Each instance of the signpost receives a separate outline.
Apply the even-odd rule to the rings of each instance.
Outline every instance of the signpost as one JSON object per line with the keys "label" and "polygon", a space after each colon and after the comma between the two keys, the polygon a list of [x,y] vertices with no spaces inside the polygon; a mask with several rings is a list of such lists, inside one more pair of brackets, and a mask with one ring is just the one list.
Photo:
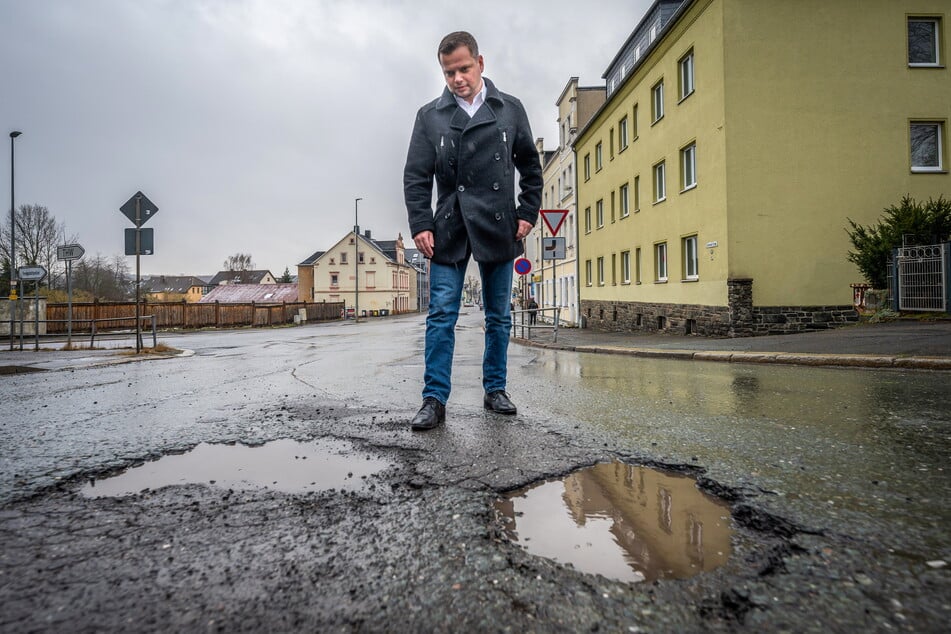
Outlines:
{"label": "signpost", "polygon": [[133,255],[128,250],[130,232],[134,232],[134,254],[136,258],[136,342],[136,353],[140,352],[142,348],[140,320],[141,316],[140,303],[140,255],[144,254],[149,255],[153,254],[152,243],[152,229],[143,230],[148,233],[149,248],[147,252],[143,252],[143,234],[142,225],[158,212],[158,207],[147,198],[142,192],[140,190],[118,209],[135,224],[135,229],[126,229],[126,255]]}
{"label": "signpost", "polygon": [[66,262],[66,272],[68,303],[67,322],[68,331],[67,344],[67,349],[71,349],[72,327],[72,320],[73,316],[72,307],[72,297],[71,274],[72,262],[81,258],[85,252],[83,247],[78,244],[70,244],[57,247],[57,259]]}
{"label": "signpost", "polygon": [[561,318],[557,309],[557,280],[555,276],[555,260],[566,259],[565,239],[556,237],[568,215],[569,210],[556,210],[548,209],[539,211],[544,223],[548,228],[552,236],[547,239],[544,235],[544,229],[542,229],[542,284],[544,284],[544,260],[552,260],[553,283],[552,290],[552,305],[556,310],[554,318],[556,322]]}
{"label": "signpost", "polygon": [[[18,272],[18,279],[24,282],[29,281],[34,281],[34,342],[35,340],[34,350],[38,352],[39,330],[39,284],[47,276],[47,271],[43,266],[35,265],[19,267]],[[23,330],[21,313],[21,319],[20,334],[21,342],[20,346],[22,351]]]}

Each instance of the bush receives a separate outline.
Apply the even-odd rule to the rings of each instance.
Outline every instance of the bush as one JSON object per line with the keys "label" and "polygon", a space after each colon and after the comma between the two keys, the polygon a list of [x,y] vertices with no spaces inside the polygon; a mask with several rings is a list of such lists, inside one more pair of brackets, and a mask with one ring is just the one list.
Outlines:
{"label": "bush", "polygon": [[847,218],[851,229],[846,229],[855,250],[848,253],[848,260],[857,266],[872,288],[883,289],[887,287],[888,265],[892,250],[903,245],[905,236],[909,237],[911,244],[934,244],[951,239],[951,200],[947,200],[942,196],[922,204],[905,195],[898,206],[893,205],[884,210],[884,218],[873,226],[862,226]]}

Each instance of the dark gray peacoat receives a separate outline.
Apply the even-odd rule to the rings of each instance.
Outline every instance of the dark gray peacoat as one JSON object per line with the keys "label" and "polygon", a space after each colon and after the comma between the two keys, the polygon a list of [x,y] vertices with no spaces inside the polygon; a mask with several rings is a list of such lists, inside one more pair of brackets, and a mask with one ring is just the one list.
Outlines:
{"label": "dark gray peacoat", "polygon": [[[432,230],[435,243],[433,261],[444,264],[455,264],[468,258],[470,253],[477,262],[494,263],[512,260],[523,252],[521,243],[515,240],[518,218],[536,224],[543,188],[542,169],[526,113],[519,100],[498,90],[491,81],[483,76],[486,86],[486,101],[471,119],[460,107],[447,87],[439,98],[419,109],[411,138],[404,173],[404,193],[411,235]],[[435,211],[432,205],[432,190],[434,178],[438,190]],[[515,171],[519,178],[518,206],[516,206]]]}

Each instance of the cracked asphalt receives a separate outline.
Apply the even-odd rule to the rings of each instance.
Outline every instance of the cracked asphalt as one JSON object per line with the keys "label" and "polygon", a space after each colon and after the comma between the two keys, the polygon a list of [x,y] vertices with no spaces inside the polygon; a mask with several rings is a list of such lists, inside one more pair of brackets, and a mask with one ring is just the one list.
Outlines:
{"label": "cracked asphalt", "polygon": [[[287,329],[167,336],[165,344],[195,352],[191,356],[0,377],[0,595],[2,631],[607,631],[634,632],[748,631],[944,631],[951,617],[948,569],[935,562],[951,560],[946,462],[951,438],[947,372],[772,367],[636,358],[511,346],[509,390],[521,411],[514,419],[485,414],[480,406],[481,314],[460,319],[453,393],[445,427],[425,434],[411,433],[405,424],[418,406],[421,374],[422,317]],[[698,478],[699,487],[730,502],[735,530],[732,556],[725,566],[691,579],[629,584],[586,574],[530,554],[506,540],[491,505],[500,493],[614,458]],[[149,489],[121,498],[89,498],[78,492],[84,483],[204,442],[259,444],[279,438],[347,440],[355,445],[354,460],[379,457],[392,464],[358,489],[294,494],[265,489],[231,490],[200,484]]]}

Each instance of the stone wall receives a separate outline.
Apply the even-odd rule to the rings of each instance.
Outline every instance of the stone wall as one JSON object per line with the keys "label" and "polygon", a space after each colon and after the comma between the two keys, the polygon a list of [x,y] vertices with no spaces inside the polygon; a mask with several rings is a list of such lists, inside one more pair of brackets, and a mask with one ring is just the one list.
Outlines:
{"label": "stone wall", "polygon": [[[23,312],[15,314],[14,334],[18,337],[21,333],[20,321],[22,320],[22,335],[27,336],[33,336],[35,332],[35,302],[31,297],[20,301],[18,310]],[[7,299],[0,299],[0,339],[4,336],[9,337],[10,331],[10,316],[11,304],[15,309],[17,302],[12,302]],[[41,297],[39,301],[39,335],[46,335],[46,298]]]}
{"label": "stone wall", "polygon": [[758,307],[753,305],[752,296],[753,281],[749,279],[732,279],[728,281],[728,306],[716,306],[638,302],[608,302],[581,300],[582,315],[587,328],[616,332],[660,333],[683,335],[696,335],[718,337],[742,337],[792,333],[826,329],[859,321],[858,313],[852,305],[838,306],[794,306]]}

